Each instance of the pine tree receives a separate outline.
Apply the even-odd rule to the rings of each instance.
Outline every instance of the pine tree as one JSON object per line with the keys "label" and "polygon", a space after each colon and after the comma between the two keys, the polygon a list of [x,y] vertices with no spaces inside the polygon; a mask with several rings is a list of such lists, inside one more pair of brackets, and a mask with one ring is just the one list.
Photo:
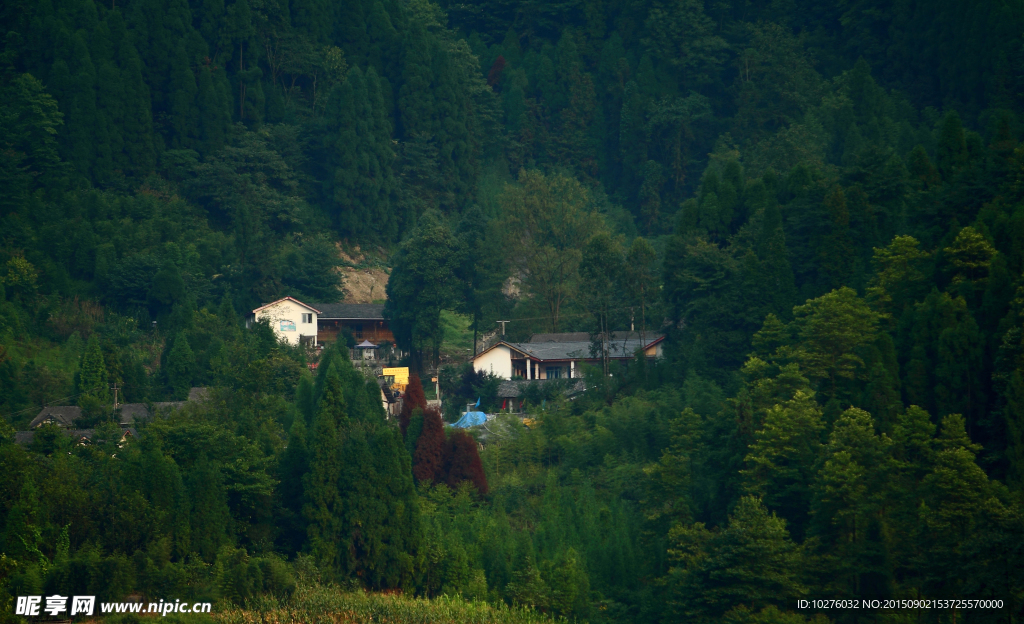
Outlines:
{"label": "pine tree", "polygon": [[98,337],[94,334],[89,340],[82,358],[79,376],[79,392],[82,397],[91,397],[97,399],[102,403],[107,403],[109,392],[107,381],[107,372]]}
{"label": "pine tree", "polygon": [[306,537],[306,531],[302,513],[305,497],[303,488],[305,475],[309,470],[309,455],[307,445],[307,430],[304,417],[300,414],[294,419],[289,432],[287,446],[280,460],[279,468],[278,501],[284,511],[284,516],[281,520],[281,538],[290,553],[299,552]]}
{"label": "pine tree", "polygon": [[419,482],[437,483],[444,479],[445,434],[443,421],[440,412],[436,409],[431,408],[424,411],[423,420],[423,428],[418,439],[413,461],[413,474]]}
{"label": "pine tree", "polygon": [[424,420],[423,409],[419,408],[415,408],[410,417],[405,434],[405,446],[410,458],[414,456],[420,435],[422,433]]}
{"label": "pine tree", "polygon": [[842,188],[837,186],[825,197],[824,204],[830,220],[830,233],[822,239],[820,251],[823,286],[833,289],[848,285],[855,272],[855,250],[850,234],[850,215],[845,194]]}
{"label": "pine tree", "polygon": [[824,428],[821,409],[809,393],[798,391],[792,399],[769,409],[761,429],[755,433],[755,438],[745,459],[748,468],[743,471],[749,492],[761,496],[766,506],[788,520],[799,535],[805,528],[810,501],[814,466],[816,462]]}
{"label": "pine tree", "polygon": [[370,68],[365,75],[357,66],[348,71],[348,76],[331,91],[326,117],[330,130],[324,137],[331,177],[327,188],[335,211],[334,217],[342,232],[361,237],[377,237],[380,241],[391,240],[397,232],[397,223],[390,206],[390,198],[395,189],[392,168],[394,154],[390,146],[391,130],[376,72]]}
{"label": "pine tree", "polygon": [[800,555],[796,545],[790,538],[785,521],[768,512],[756,497],[746,496],[739,500],[724,530],[712,533],[699,523],[691,526],[677,524],[669,533],[669,552],[670,566],[668,576],[670,605],[677,618],[700,622],[718,621],[722,614],[741,603],[755,609],[770,605],[784,606],[807,591],[795,573],[799,566]]}
{"label": "pine tree", "polygon": [[945,181],[950,181],[955,174],[966,164],[968,156],[965,135],[960,117],[955,111],[949,111],[942,122],[937,145],[937,161],[939,173]]}
{"label": "pine tree", "polygon": [[892,572],[886,563],[885,544],[881,541],[886,529],[878,512],[884,503],[894,467],[890,458],[891,442],[888,437],[876,435],[871,414],[856,408],[849,408],[838,417],[825,450],[814,488],[815,494],[812,506],[813,532],[821,541],[821,546],[831,562],[826,586],[843,595],[884,595],[889,592]]}
{"label": "pine tree", "polygon": [[190,546],[209,563],[213,562],[221,546],[229,542],[229,532],[232,520],[220,468],[215,461],[204,456],[190,469],[188,483],[189,497],[192,508],[192,516],[190,520],[192,530]]}
{"label": "pine tree", "polygon": [[343,550],[344,506],[339,487],[343,466],[342,452],[345,438],[341,425],[347,422],[347,412],[341,380],[332,361],[324,379],[323,390],[309,438],[309,470],[303,478],[304,501],[303,514],[307,523],[308,551],[329,575],[335,575],[344,570],[344,559],[349,555]]}
{"label": "pine tree", "polygon": [[196,97],[198,93],[195,77],[190,65],[184,42],[179,41],[173,52],[173,59],[168,87],[169,91],[169,108],[171,133],[169,139],[170,146],[175,149],[185,149],[193,146],[198,135],[196,123],[199,118],[196,102]]}
{"label": "pine tree", "polygon": [[778,203],[769,197],[766,201],[761,223],[761,230],[756,245],[756,253],[760,263],[758,281],[770,312],[788,317],[793,303],[796,299],[796,290],[782,223],[782,218]]}
{"label": "pine tree", "polygon": [[173,346],[167,357],[166,366],[166,371],[168,382],[176,399],[181,400],[186,398],[192,386],[195,370],[195,356],[185,332],[181,332],[174,339]]}

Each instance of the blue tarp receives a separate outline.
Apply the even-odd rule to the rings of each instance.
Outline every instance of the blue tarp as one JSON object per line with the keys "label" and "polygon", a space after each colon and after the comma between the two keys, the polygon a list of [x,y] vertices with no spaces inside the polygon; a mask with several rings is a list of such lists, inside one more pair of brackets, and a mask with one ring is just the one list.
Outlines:
{"label": "blue tarp", "polygon": [[485,412],[474,411],[463,413],[463,415],[459,421],[451,425],[452,427],[461,428],[467,428],[480,425],[485,423],[487,419]]}

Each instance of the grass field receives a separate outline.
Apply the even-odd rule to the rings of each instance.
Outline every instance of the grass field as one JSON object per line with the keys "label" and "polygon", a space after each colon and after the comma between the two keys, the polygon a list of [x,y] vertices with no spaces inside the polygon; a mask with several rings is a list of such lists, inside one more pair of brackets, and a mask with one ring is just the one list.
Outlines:
{"label": "grass field", "polygon": [[458,598],[442,597],[432,600],[406,597],[399,595],[344,591],[330,587],[316,586],[300,588],[288,601],[279,603],[270,599],[255,602],[244,609],[232,609],[213,614],[213,621],[219,624],[401,624],[537,624],[556,622],[550,618],[531,610],[491,605],[479,602],[469,602]]}

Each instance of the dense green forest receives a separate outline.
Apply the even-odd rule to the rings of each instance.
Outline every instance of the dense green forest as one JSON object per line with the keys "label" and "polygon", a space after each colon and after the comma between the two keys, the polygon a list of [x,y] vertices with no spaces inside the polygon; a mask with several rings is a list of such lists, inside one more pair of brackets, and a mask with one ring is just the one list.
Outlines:
{"label": "dense green forest", "polygon": [[[1018,622],[1024,615],[1024,8],[1020,0],[908,1],[527,0],[7,0],[0,10],[0,621],[14,621],[13,596],[56,593],[210,599],[223,608],[314,595],[330,587],[504,603],[578,621],[800,624],[809,621]],[[414,381],[399,423],[386,419],[376,382],[354,368],[343,345],[317,354],[278,343],[267,324],[244,325],[243,313],[284,295],[328,303],[342,298],[339,247],[359,244],[391,265],[385,313],[414,371],[431,371],[446,337],[442,315],[461,314],[480,336],[505,319],[511,341],[539,332],[629,330],[666,334],[665,357],[587,369],[585,394],[566,401],[557,383],[529,391],[530,428],[509,415],[492,421],[482,447],[467,433],[451,434]],[[1003,601],[994,609],[815,610],[797,608],[808,598],[983,598]],[[181,400],[197,385],[209,388],[207,399],[143,423],[126,443],[110,418],[114,384],[123,403]],[[448,403],[498,409],[495,379],[454,364],[437,372]],[[14,441],[43,405],[80,405],[90,445],[44,425],[27,446]]]}

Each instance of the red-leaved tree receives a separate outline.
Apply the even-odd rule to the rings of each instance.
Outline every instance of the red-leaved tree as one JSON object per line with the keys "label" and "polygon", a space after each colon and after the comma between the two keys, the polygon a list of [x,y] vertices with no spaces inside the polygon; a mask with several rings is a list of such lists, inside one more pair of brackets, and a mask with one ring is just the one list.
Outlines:
{"label": "red-leaved tree", "polygon": [[427,406],[424,391],[419,376],[413,373],[409,379],[403,399],[402,407],[399,416],[400,430],[404,438],[408,427],[413,410],[417,407],[425,411]]}
{"label": "red-leaved tree", "polygon": [[488,490],[488,485],[478,450],[477,443],[472,436],[464,431],[458,430],[452,434],[448,441],[446,452],[447,484],[452,488],[456,488],[462,481],[469,481],[474,485],[480,494],[486,494]]}
{"label": "red-leaved tree", "polygon": [[430,481],[437,483],[444,479],[445,439],[444,427],[440,411],[434,408],[423,410],[423,426],[416,447],[413,459],[413,473],[416,479],[421,482]]}

